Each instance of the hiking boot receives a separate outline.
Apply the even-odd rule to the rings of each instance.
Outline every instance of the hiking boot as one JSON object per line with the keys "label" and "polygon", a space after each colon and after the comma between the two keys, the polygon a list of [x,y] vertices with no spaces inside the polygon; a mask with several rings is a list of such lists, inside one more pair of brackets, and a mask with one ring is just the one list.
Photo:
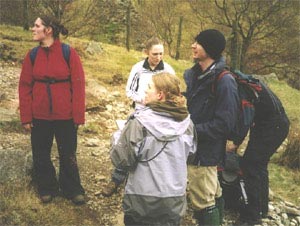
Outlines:
{"label": "hiking boot", "polygon": [[85,199],[84,195],[80,194],[78,195],[77,195],[72,198],[72,202],[76,205],[80,205],[85,204]]}
{"label": "hiking boot", "polygon": [[51,202],[53,197],[50,195],[44,195],[40,196],[40,198],[43,203],[47,203]]}
{"label": "hiking boot", "polygon": [[101,194],[106,197],[110,197],[111,196],[115,193],[117,192],[118,186],[114,181],[110,181],[102,190]]}

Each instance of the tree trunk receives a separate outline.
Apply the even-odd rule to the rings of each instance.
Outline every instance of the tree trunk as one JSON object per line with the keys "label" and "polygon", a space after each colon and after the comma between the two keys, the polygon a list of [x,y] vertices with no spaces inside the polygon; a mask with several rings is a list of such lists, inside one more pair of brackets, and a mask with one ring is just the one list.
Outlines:
{"label": "tree trunk", "polygon": [[175,58],[177,61],[180,57],[180,49],[182,34],[182,28],[183,20],[183,16],[180,16],[179,21],[178,35],[177,40],[176,51]]}
{"label": "tree trunk", "polygon": [[126,13],[126,47],[127,51],[130,51],[130,37],[131,23],[130,19],[131,9],[131,1],[128,1],[128,3]]}
{"label": "tree trunk", "polygon": [[231,62],[231,66],[232,68],[240,70],[239,59],[240,56],[239,51],[238,39],[237,24],[238,23],[234,22],[232,33],[230,39],[230,50]]}
{"label": "tree trunk", "polygon": [[245,71],[246,70],[245,66],[246,64],[245,60],[246,62],[246,54],[250,44],[249,38],[248,40],[247,38],[243,40],[241,49],[240,60],[240,69],[241,71]]}
{"label": "tree trunk", "polygon": [[23,14],[24,18],[23,29],[25,30],[29,30],[29,19],[28,4],[28,0],[23,0]]}

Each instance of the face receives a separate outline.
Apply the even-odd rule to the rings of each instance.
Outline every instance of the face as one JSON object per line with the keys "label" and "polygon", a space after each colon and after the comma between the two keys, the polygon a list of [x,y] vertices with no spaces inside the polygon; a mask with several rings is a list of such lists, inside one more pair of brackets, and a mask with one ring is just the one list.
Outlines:
{"label": "face", "polygon": [[148,54],[148,61],[150,66],[152,67],[156,67],[162,59],[163,57],[164,49],[163,45],[159,44],[157,45],[153,45],[151,49],[149,50],[147,54]]}
{"label": "face", "polygon": [[192,45],[191,48],[192,46],[192,55],[193,59],[199,59],[200,61],[204,60],[208,58],[208,56],[204,49],[199,43],[195,41]]}
{"label": "face", "polygon": [[152,80],[151,80],[148,85],[148,88],[145,92],[146,96],[145,94],[145,104],[147,104],[151,102],[158,101],[162,98],[160,98],[161,96],[161,92],[158,92]]}
{"label": "face", "polygon": [[33,34],[33,39],[34,41],[38,41],[42,42],[43,41],[47,38],[50,33],[50,28],[47,28],[42,24],[42,20],[39,18],[38,17],[34,23],[34,25],[31,29],[31,30]]}

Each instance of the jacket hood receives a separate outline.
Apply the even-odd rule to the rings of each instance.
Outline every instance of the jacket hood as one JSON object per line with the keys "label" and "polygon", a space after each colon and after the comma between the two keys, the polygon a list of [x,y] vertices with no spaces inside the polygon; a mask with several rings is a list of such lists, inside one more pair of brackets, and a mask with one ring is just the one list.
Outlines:
{"label": "jacket hood", "polygon": [[190,124],[190,116],[188,115],[184,120],[180,121],[175,121],[175,119],[169,114],[165,112],[160,112],[154,111],[148,107],[147,107],[135,112],[135,118],[157,139],[161,141],[169,141],[174,140],[179,136],[183,135],[188,128]]}

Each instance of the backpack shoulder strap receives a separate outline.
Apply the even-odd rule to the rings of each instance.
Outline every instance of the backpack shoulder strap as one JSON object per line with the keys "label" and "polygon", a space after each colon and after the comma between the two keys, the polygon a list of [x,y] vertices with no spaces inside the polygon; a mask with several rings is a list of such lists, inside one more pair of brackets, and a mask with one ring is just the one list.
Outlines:
{"label": "backpack shoulder strap", "polygon": [[217,84],[217,82],[223,78],[225,74],[232,74],[232,72],[229,72],[231,71],[224,69],[226,70],[224,70],[219,74],[216,76],[214,82],[213,82],[211,90],[213,94],[215,92],[216,88],[215,88]]}
{"label": "backpack shoulder strap", "polygon": [[30,52],[30,59],[33,66],[35,61],[35,60],[38,50],[40,47],[41,46],[37,46],[33,48]]}
{"label": "backpack shoulder strap", "polygon": [[69,63],[70,57],[70,46],[68,44],[62,43],[62,48],[63,56],[65,60],[68,65],[68,67],[70,67]]}
{"label": "backpack shoulder strap", "polygon": [[[70,46],[68,44],[62,43],[62,48],[63,56],[65,60],[68,65],[68,67],[70,67],[69,63],[70,57]],[[41,46],[37,46],[33,48],[30,53],[30,59],[33,66],[35,61],[35,60],[38,50],[40,47]]]}

